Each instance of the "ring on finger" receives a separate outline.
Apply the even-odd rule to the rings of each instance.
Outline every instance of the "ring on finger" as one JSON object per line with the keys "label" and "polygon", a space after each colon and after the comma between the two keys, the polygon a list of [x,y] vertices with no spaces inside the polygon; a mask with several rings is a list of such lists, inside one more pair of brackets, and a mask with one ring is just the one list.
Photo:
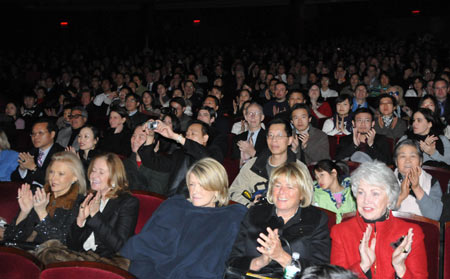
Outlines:
{"label": "ring on finger", "polygon": [[403,249],[403,253],[409,253],[410,251],[406,249]]}

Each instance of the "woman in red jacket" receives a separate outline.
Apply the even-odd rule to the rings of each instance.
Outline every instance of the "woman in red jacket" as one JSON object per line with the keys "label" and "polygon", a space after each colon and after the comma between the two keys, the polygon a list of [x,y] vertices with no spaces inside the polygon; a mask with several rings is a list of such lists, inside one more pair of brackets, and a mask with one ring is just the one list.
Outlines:
{"label": "woman in red jacket", "polygon": [[424,241],[424,234],[419,226],[394,217],[390,211],[395,205],[399,195],[400,189],[396,178],[392,171],[383,163],[375,161],[364,163],[351,174],[352,184],[352,190],[357,202],[357,216],[334,227],[331,232],[332,243],[331,264],[338,265],[353,271],[361,278],[427,278],[427,260]]}

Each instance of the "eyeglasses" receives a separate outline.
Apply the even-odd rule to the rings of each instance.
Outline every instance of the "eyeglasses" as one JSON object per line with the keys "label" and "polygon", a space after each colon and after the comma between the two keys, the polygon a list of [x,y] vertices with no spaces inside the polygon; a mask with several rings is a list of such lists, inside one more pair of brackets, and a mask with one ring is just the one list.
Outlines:
{"label": "eyeglasses", "polygon": [[31,133],[30,136],[33,137],[39,136],[40,137],[47,133],[49,131],[40,131],[36,133]]}
{"label": "eyeglasses", "polygon": [[393,96],[396,95],[394,96],[399,96],[399,91],[392,91],[387,93],[390,95]]}
{"label": "eyeglasses", "polygon": [[288,136],[286,135],[277,134],[279,135],[270,134],[267,134],[267,139],[274,140],[279,140],[283,138],[287,138]]}
{"label": "eyeglasses", "polygon": [[68,117],[72,119],[73,118],[77,118],[82,117],[82,114],[74,114],[76,115],[71,115]]}
{"label": "eyeglasses", "polygon": [[247,115],[253,117],[261,114],[261,112],[257,112],[259,111],[255,112],[247,112]]}

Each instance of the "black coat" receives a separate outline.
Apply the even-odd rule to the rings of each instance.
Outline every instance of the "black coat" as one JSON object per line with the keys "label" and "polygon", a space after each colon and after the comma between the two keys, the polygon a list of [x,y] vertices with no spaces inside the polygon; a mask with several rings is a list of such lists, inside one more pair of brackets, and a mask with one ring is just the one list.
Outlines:
{"label": "black coat", "polygon": [[119,133],[115,134],[113,129],[108,129],[105,133],[104,137],[100,140],[98,148],[104,152],[112,152],[122,156],[127,157],[131,154],[131,146],[130,141],[132,134],[131,130],[124,125],[123,130]]}
{"label": "black coat", "polygon": [[73,223],[68,237],[67,244],[68,248],[77,251],[83,251],[83,245],[93,231],[97,247],[95,252],[103,257],[111,257],[119,251],[128,239],[133,235],[137,221],[139,209],[139,200],[130,194],[126,193],[116,198],[109,200],[103,212],[99,212],[92,217],[88,217],[83,228],[78,227],[76,222]]}
{"label": "black coat", "polygon": [[187,193],[187,189],[185,181],[185,176],[188,169],[192,164],[201,159],[207,157],[211,157],[221,162],[223,161],[222,151],[214,145],[209,147],[206,147],[192,140],[187,139],[182,149],[178,149],[172,154],[166,155],[154,153],[154,144],[139,147],[138,153],[142,160],[143,165],[153,170],[161,172],[169,172],[170,175],[167,187],[167,196],[171,196],[178,193],[183,194]]}
{"label": "black coat", "polygon": [[[373,160],[378,160],[383,162],[388,165],[393,164],[391,148],[385,136],[378,134],[375,135],[374,143],[372,147],[367,147],[365,153],[369,155]],[[361,145],[356,147],[353,141],[353,134],[340,138],[340,142],[337,147],[336,160],[342,160],[353,155],[357,151],[361,151]]]}
{"label": "black coat", "polygon": [[46,169],[50,163],[51,159],[54,154],[65,150],[63,147],[56,143],[54,143],[50,149],[41,167],[39,167],[37,162],[39,155],[39,149],[34,147],[28,152],[34,157],[34,161],[37,167],[36,171],[32,172],[33,171],[28,170],[26,176],[22,179],[19,172],[19,165],[17,168],[11,175],[11,181],[18,181],[30,184],[33,188],[37,185],[33,181],[38,182],[41,186],[45,184]]}
{"label": "black coat", "polygon": [[[261,246],[257,241],[261,232],[267,235],[267,227],[274,229],[278,228],[281,242],[283,249],[288,253],[299,252],[301,264],[303,268],[313,265],[329,263],[330,259],[330,255],[331,243],[328,226],[328,219],[325,213],[312,206],[304,208],[299,208],[296,214],[285,225],[282,218],[277,216],[275,210],[275,206],[266,202],[262,202],[250,208],[241,225],[240,231],[233,246],[227,265],[245,271],[249,270],[252,259],[261,255],[255,248]],[[258,271],[262,273],[283,273],[283,267],[274,261],[270,261],[269,265]],[[289,242],[290,248],[286,245],[285,241]]]}

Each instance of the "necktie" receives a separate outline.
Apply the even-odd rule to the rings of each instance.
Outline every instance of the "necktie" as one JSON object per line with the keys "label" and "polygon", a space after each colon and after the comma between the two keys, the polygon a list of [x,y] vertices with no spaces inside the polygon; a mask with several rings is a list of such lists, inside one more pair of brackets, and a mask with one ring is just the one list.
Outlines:
{"label": "necktie", "polygon": [[249,135],[248,142],[249,142],[253,145],[254,145],[253,136],[254,136],[254,132],[250,132],[250,137]]}
{"label": "necktie", "polygon": [[39,149],[39,153],[37,161],[38,165],[38,167],[42,167],[43,163],[43,158],[44,152],[40,150]]}

